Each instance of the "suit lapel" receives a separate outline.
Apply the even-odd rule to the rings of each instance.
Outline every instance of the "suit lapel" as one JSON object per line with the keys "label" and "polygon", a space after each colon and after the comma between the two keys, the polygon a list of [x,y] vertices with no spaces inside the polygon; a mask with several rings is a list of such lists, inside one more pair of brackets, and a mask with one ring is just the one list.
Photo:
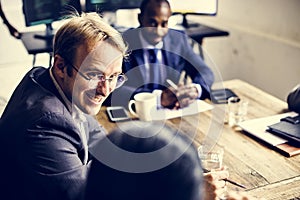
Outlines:
{"label": "suit lapel", "polygon": [[172,43],[169,36],[168,35],[168,34],[164,37],[163,42],[163,49],[162,53],[164,61],[166,66],[170,66],[172,65],[171,61],[172,63],[172,58],[171,53],[173,48],[175,48],[175,47]]}

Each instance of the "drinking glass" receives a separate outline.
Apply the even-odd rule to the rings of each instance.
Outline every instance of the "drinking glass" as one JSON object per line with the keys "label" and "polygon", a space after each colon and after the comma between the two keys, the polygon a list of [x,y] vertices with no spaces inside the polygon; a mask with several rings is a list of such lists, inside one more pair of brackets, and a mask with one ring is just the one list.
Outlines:
{"label": "drinking glass", "polygon": [[248,104],[248,100],[244,99],[240,99],[239,97],[232,97],[228,99],[228,123],[230,127],[237,127],[240,122],[244,121],[244,119],[247,114]]}
{"label": "drinking glass", "polygon": [[203,169],[208,172],[218,170],[222,169],[223,163],[224,148],[220,146],[215,146],[212,148],[210,148],[204,145],[200,145],[198,149],[198,154],[201,160]]}
{"label": "drinking glass", "polygon": [[[216,145],[212,148],[209,147],[205,145],[200,145],[198,148],[198,154],[201,160],[202,166],[204,172],[212,172],[217,170],[221,170],[223,165],[224,148],[222,146],[218,146]],[[222,193],[217,197],[221,200],[226,199],[227,193],[227,189],[225,184],[224,188],[222,188]]]}

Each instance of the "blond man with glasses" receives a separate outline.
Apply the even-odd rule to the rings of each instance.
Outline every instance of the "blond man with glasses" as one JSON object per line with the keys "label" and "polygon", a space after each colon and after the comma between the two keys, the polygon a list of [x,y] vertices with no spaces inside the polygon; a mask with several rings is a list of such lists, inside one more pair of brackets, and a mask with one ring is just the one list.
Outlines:
{"label": "blond man with glasses", "polygon": [[88,152],[88,145],[92,141],[100,138],[107,133],[92,116],[98,113],[103,102],[110,93],[122,85],[127,79],[122,72],[122,61],[127,48],[121,36],[117,31],[107,24],[97,14],[73,14],[58,30],[54,39],[54,64],[49,68],[35,67],[28,72],[15,90],[0,120],[1,163],[1,193],[6,199],[55,200],[62,199],[67,200],[80,199],[83,194],[91,157]]}

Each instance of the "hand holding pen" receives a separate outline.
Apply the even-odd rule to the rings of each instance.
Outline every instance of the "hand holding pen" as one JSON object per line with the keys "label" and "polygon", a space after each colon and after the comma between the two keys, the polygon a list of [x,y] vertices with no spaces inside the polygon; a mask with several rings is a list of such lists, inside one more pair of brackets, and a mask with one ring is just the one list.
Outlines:
{"label": "hand holding pen", "polygon": [[172,108],[175,109],[186,107],[192,103],[196,100],[198,96],[198,92],[194,85],[193,86],[192,80],[189,75],[187,77],[185,71],[182,71],[177,85],[169,79],[167,79],[167,83],[170,85],[169,91],[165,91],[164,95],[165,99],[161,99],[170,104]]}

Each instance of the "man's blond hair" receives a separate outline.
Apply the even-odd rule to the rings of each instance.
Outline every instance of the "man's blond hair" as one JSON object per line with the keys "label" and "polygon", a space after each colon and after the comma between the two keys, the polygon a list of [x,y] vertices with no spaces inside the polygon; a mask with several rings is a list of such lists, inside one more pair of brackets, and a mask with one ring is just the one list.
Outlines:
{"label": "man's blond hair", "polygon": [[67,16],[68,21],[59,28],[55,35],[54,41],[53,50],[54,55],[58,54],[73,62],[76,50],[80,45],[85,45],[90,52],[100,40],[104,40],[109,43],[113,46],[117,48],[123,55],[124,58],[126,54],[127,47],[120,33],[104,21],[101,16],[96,13],[83,13],[80,15],[77,13],[73,13]]}

